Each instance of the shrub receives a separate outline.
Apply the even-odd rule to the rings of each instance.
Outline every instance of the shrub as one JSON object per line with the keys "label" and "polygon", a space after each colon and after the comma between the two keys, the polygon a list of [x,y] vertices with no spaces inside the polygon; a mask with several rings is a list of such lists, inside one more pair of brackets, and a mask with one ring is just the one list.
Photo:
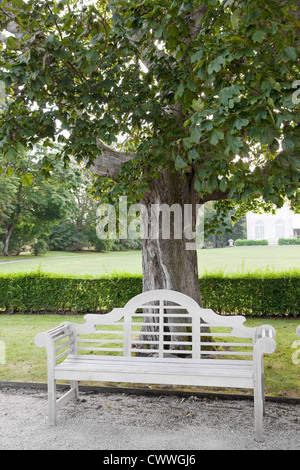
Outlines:
{"label": "shrub", "polygon": [[206,308],[211,308],[219,314],[239,314],[249,316],[300,316],[300,271],[293,270],[283,273],[273,273],[269,271],[259,271],[251,273],[224,276],[220,275],[207,275],[200,279],[200,285],[203,301]]}
{"label": "shrub", "polygon": [[38,271],[28,274],[24,274],[4,275],[0,276],[0,308],[7,310],[18,311],[26,313],[41,312],[50,313],[70,311],[83,313],[87,312],[108,311],[115,307],[122,306],[132,297],[142,291],[142,277],[123,274],[116,276],[111,276],[103,278],[76,278],[71,276],[46,274]]}
{"label": "shrub", "polygon": [[32,247],[33,249],[34,255],[37,256],[44,254],[48,251],[48,246],[47,242],[43,239],[39,239],[34,243]]}
{"label": "shrub", "polygon": [[[127,301],[142,291],[142,276],[122,273],[100,278],[83,277],[79,279],[71,276],[50,275],[38,271],[30,274],[0,275],[0,310],[29,313],[62,313],[69,311],[81,313],[109,311],[116,307],[123,307]],[[222,273],[204,275],[199,281],[204,307],[212,309],[220,314],[240,314],[248,316],[300,316],[300,270],[293,270],[283,273],[273,273],[266,270],[246,274],[226,275]]]}
{"label": "shrub", "polygon": [[278,241],[278,245],[300,245],[300,238],[291,239],[285,238],[280,238]]}
{"label": "shrub", "polygon": [[234,246],[246,246],[263,245],[268,245],[268,241],[266,240],[253,240],[237,239],[234,244],[236,245]]}

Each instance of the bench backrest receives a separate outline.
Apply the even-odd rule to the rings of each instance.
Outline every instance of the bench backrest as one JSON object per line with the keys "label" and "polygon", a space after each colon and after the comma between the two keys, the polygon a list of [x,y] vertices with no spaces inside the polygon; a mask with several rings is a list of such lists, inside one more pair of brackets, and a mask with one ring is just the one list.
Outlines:
{"label": "bench backrest", "polygon": [[117,308],[107,314],[85,314],[85,324],[75,326],[78,339],[78,353],[109,354],[129,356],[141,355],[169,358],[173,356],[196,359],[204,358],[234,358],[244,356],[252,356],[253,343],[257,335],[257,328],[250,328],[243,326],[245,318],[241,316],[221,316],[209,309],[203,309],[191,298],[181,293],[167,290],[153,290],[139,295],[130,300],[123,308]]}

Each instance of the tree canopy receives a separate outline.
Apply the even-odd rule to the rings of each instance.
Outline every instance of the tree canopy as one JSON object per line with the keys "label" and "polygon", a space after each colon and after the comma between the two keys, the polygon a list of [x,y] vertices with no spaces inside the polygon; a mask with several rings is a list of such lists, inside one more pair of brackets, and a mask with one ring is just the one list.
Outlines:
{"label": "tree canopy", "polygon": [[[78,2],[74,0],[49,1],[29,0],[1,0],[0,5],[1,54],[0,77],[6,88],[6,107],[0,118],[0,150],[5,155],[19,152],[41,141],[47,147],[58,141],[64,144],[62,157],[67,165],[71,154],[79,161],[85,160],[88,166],[94,164],[98,174],[112,179],[108,185],[112,195],[127,189],[140,196],[149,189],[150,182],[165,167],[182,173],[182,177],[193,172],[193,183],[201,201],[212,200],[225,200],[253,208],[260,201],[281,206],[286,196],[295,208],[299,208],[299,105],[292,102],[293,84],[299,77],[299,2],[274,0],[221,1],[217,0],[131,0]],[[51,171],[51,161],[45,161],[44,171]]]}

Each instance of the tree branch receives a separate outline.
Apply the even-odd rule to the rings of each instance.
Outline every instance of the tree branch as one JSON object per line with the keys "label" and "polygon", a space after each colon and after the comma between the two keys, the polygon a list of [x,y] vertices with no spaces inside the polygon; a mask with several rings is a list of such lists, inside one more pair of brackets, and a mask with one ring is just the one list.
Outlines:
{"label": "tree branch", "polygon": [[99,139],[97,141],[97,147],[101,150],[101,154],[97,156],[92,165],[90,169],[94,173],[100,176],[108,176],[114,179],[119,175],[122,164],[131,160],[136,156],[133,152],[123,152],[117,151],[107,146]]}

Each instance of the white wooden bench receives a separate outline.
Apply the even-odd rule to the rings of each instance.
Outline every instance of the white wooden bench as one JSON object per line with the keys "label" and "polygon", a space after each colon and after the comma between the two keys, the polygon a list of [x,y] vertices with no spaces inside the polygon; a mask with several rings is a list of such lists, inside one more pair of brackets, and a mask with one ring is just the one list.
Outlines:
{"label": "white wooden bench", "polygon": [[[263,441],[264,380],[263,354],[275,352],[275,329],[268,325],[252,328],[244,327],[245,318],[241,316],[221,316],[208,309],[203,309],[192,299],[181,293],[168,290],[155,290],[138,295],[130,300],[123,308],[117,308],[106,314],[88,314],[84,316],[86,324],[63,323],[59,326],[45,333],[39,333],[35,338],[36,345],[47,349],[49,424],[56,425],[56,412],[71,399],[78,400],[78,381],[90,381],[182,385],[191,386],[226,387],[254,389],[255,429],[255,440]],[[70,390],[57,400],[56,395],[56,380],[70,380]],[[142,326],[152,330],[146,332],[147,338],[140,331]]]}
{"label": "white wooden bench", "polygon": [[300,324],[297,328],[296,332],[299,338],[300,336]]}

